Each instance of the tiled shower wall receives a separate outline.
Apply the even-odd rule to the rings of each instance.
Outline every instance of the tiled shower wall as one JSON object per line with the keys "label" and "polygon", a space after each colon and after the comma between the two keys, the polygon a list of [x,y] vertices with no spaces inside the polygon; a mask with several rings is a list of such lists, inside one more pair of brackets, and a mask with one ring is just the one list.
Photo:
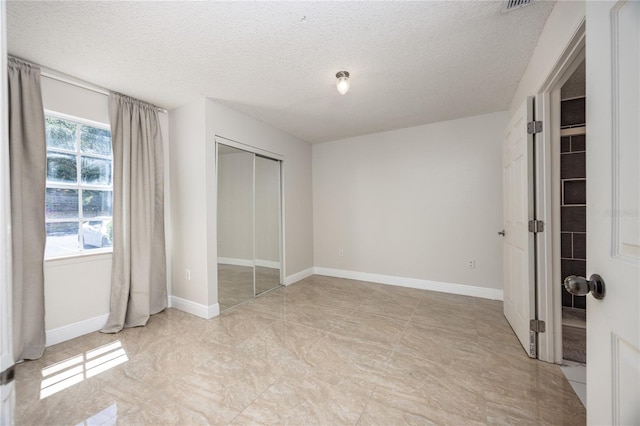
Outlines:
{"label": "tiled shower wall", "polygon": [[[583,135],[565,136],[561,138],[561,229],[561,266],[562,280],[570,275],[586,276],[586,166],[585,159],[586,153],[585,142],[587,136]],[[561,125],[563,129],[585,126],[585,97],[575,99],[563,100],[561,104]],[[573,296],[562,287],[562,306],[586,309],[586,296]]]}

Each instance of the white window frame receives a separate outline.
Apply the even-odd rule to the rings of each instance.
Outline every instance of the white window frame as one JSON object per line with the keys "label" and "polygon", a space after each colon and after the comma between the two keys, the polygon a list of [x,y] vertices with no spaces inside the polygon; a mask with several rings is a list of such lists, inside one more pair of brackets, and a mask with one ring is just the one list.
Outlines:
{"label": "white window frame", "polygon": [[[59,148],[49,148],[47,145],[47,160],[49,151],[62,154],[74,155],[76,159],[76,170],[77,172],[76,183],[67,183],[46,181],[46,189],[70,189],[78,191],[78,218],[74,220],[69,218],[51,219],[45,218],[45,224],[54,223],[67,223],[77,221],[78,225],[78,236],[79,242],[77,251],[63,254],[45,255],[45,260],[72,257],[84,256],[97,254],[112,253],[113,247],[85,249],[79,241],[83,241],[83,228],[82,224],[86,221],[92,221],[112,219],[112,216],[96,216],[84,219],[83,215],[82,190],[110,191],[113,195],[113,150],[110,156],[82,152],[80,142],[80,124],[111,131],[110,125],[46,109],[44,109],[45,117],[47,116],[72,122],[78,124],[76,131],[76,151]],[[82,184],[81,157],[88,157],[107,160],[111,161],[111,185],[98,185]]]}

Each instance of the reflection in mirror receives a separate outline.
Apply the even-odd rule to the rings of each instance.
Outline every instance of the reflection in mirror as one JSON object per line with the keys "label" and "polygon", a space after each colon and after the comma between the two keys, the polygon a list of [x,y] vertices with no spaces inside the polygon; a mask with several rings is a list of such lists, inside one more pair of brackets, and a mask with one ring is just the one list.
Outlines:
{"label": "reflection in mirror", "polygon": [[281,282],[280,251],[280,162],[272,159],[256,156],[255,162],[255,291],[257,295],[279,286]]}
{"label": "reflection in mirror", "polygon": [[218,243],[218,294],[220,309],[224,310],[254,297],[253,196],[253,165],[254,157],[252,153],[218,144],[218,221],[217,225]]}

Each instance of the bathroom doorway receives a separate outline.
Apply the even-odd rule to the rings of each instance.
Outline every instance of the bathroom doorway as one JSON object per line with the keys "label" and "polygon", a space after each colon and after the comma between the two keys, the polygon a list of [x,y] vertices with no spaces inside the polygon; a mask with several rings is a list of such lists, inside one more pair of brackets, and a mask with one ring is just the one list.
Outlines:
{"label": "bathroom doorway", "polygon": [[[561,113],[560,178],[561,204],[560,243],[561,281],[571,275],[586,276],[587,265],[586,250],[586,138],[585,93],[585,62],[583,61],[563,86],[561,90]],[[563,359],[586,364],[586,296],[571,295],[560,282],[559,286],[562,296],[562,335]]]}
{"label": "bathroom doorway", "polygon": [[564,278],[573,275],[582,277],[587,276],[586,221],[587,196],[586,191],[586,140],[588,136],[586,130],[586,84],[585,61],[583,60],[560,89],[560,134],[559,161],[560,168],[559,181],[555,183],[559,188],[560,227],[555,230],[559,232],[560,246],[560,273],[557,291],[561,293],[561,323],[562,369],[577,395],[586,407],[586,341],[587,337],[586,330],[587,311],[586,296],[571,295],[563,286]]}
{"label": "bathroom doorway", "polygon": [[535,130],[535,218],[543,222],[543,228],[535,233],[536,273],[536,319],[540,326],[537,333],[537,359],[559,365],[582,402],[586,405],[586,364],[565,357],[586,361],[586,308],[585,297],[575,297],[564,291],[563,280],[567,275],[584,276],[587,264],[586,253],[586,196],[584,192],[587,177],[585,163],[580,164],[586,157],[586,81],[585,63],[586,53],[586,25],[583,21],[535,96],[535,118],[542,121]]}

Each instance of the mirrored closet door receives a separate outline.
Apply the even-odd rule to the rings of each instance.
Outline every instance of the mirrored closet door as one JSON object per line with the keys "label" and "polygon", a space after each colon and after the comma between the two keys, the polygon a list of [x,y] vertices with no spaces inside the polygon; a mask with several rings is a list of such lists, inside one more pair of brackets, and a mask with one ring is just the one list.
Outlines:
{"label": "mirrored closet door", "polygon": [[217,164],[218,200],[217,204],[218,220],[217,224],[218,270],[218,300],[222,311],[282,285],[281,250],[281,161],[217,142]]}
{"label": "mirrored closet door", "polygon": [[255,160],[255,282],[255,294],[258,295],[279,286],[281,273],[280,260],[280,161],[256,155]]}

